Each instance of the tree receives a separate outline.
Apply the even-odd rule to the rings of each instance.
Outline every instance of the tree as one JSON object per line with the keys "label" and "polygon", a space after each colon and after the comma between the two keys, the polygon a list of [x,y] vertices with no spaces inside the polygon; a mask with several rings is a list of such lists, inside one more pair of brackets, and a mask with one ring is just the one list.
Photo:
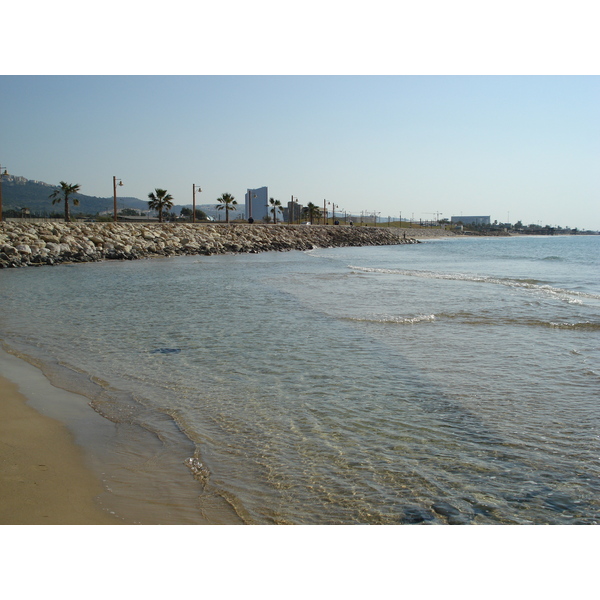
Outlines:
{"label": "tree", "polygon": [[320,214],[320,208],[313,203],[308,203],[308,205],[302,209],[305,216],[307,216],[312,225],[315,218],[319,218]]}
{"label": "tree", "polygon": [[163,211],[166,212],[173,207],[173,199],[171,195],[167,193],[167,191],[156,187],[155,191],[148,194],[149,199],[150,199],[148,203],[149,209],[158,211],[159,222],[162,222],[163,218]]}
{"label": "tree", "polygon": [[281,214],[283,211],[281,204],[281,201],[270,197],[269,202],[272,207],[270,211],[273,215],[274,224],[278,223],[277,222],[277,212],[278,210]]}
{"label": "tree", "polygon": [[226,213],[226,223],[229,223],[229,211],[236,211],[237,202],[231,194],[227,193],[223,193],[221,197],[216,200],[220,203],[215,208],[219,210],[225,209]]}
{"label": "tree", "polygon": [[135,209],[129,208],[125,208],[120,211],[121,216],[139,216],[139,211]]}
{"label": "tree", "polygon": [[[65,222],[70,222],[69,205],[69,198],[78,192],[81,186],[78,184],[68,184],[62,180],[60,183],[60,189],[56,189],[49,197],[52,201],[52,205],[64,201],[64,216]],[[79,200],[73,196],[72,201],[75,206],[79,206]]]}
{"label": "tree", "polygon": [[[182,207],[181,212],[181,216],[186,218],[191,221],[193,212],[191,208]],[[196,209],[196,220],[207,220],[207,216],[205,212],[200,209]]]}

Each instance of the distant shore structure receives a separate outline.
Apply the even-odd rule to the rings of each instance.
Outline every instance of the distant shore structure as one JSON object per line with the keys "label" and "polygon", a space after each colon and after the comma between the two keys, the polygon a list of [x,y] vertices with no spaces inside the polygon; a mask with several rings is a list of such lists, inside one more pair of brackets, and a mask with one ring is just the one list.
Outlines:
{"label": "distant shore structure", "polygon": [[451,216],[451,224],[476,225],[491,225],[491,216]]}
{"label": "distant shore structure", "polygon": [[266,186],[254,189],[248,189],[245,198],[245,218],[248,219],[252,218],[256,222],[261,222],[268,217],[268,189]]}

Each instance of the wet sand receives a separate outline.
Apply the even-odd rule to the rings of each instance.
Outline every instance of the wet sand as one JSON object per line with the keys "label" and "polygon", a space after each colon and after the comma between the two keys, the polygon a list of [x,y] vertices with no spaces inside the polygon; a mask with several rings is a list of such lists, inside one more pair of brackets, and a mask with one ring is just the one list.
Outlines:
{"label": "wet sand", "polygon": [[218,494],[207,492],[193,476],[183,459],[194,454],[194,445],[190,441],[176,452],[145,427],[114,423],[93,410],[87,397],[54,384],[33,359],[0,342],[0,524],[140,524],[144,525],[243,524],[242,520]]}
{"label": "wet sand", "polygon": [[31,524],[69,524],[73,525],[118,524],[122,522],[97,505],[93,499],[102,493],[102,484],[86,466],[82,451],[76,444],[66,426],[54,419],[41,414],[27,404],[27,399],[19,391],[17,385],[0,376],[0,524],[26,525]]}

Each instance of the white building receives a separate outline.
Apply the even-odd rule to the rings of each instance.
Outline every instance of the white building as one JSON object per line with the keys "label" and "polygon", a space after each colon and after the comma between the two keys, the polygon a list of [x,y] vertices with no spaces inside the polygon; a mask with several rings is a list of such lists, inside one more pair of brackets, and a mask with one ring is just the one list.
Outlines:
{"label": "white building", "polygon": [[458,224],[460,223],[466,225],[490,225],[490,216],[451,216],[451,224]]}
{"label": "white building", "polygon": [[248,189],[248,190],[245,196],[245,218],[248,219],[252,218],[256,222],[261,222],[269,215],[268,190],[267,186],[255,189]]}
{"label": "white building", "polygon": [[304,207],[297,201],[291,201],[287,203],[287,208],[284,209],[284,219],[289,223],[300,223],[302,218],[302,211]]}

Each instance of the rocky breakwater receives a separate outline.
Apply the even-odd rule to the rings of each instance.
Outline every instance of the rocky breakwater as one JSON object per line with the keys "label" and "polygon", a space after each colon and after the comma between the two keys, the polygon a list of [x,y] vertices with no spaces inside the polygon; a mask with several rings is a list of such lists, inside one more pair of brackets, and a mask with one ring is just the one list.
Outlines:
{"label": "rocky breakwater", "polygon": [[48,222],[36,223],[14,222],[1,222],[0,227],[0,268],[57,264],[68,262],[90,262],[108,259],[128,260],[156,256],[168,256],[192,254],[255,253],[267,251],[304,250],[320,247],[383,245],[410,243],[419,243],[414,238],[405,237],[395,229],[336,226],[216,224],[167,223],[163,224],[127,223],[70,223]]}

